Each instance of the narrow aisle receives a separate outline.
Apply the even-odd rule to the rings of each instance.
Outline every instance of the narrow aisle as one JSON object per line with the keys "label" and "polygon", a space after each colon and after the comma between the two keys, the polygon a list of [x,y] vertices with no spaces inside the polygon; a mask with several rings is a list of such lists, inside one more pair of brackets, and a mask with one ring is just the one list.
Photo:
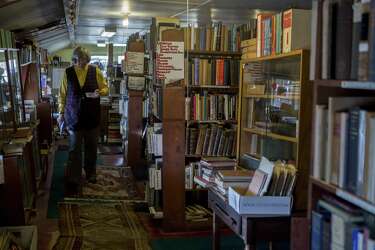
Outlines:
{"label": "narrow aisle", "polygon": [[[74,196],[66,196],[64,188],[64,171],[67,158],[67,145],[60,143],[54,155],[53,171],[50,183],[51,189],[48,203],[47,218],[40,223],[40,249],[114,249],[136,250],[150,249],[147,234],[134,209],[136,207],[141,207],[145,199],[137,191],[137,186],[131,172],[130,168],[123,166],[123,155],[120,147],[104,145],[99,146],[98,150],[97,173],[97,180],[95,184],[85,182],[79,194]],[[54,231],[48,223],[53,225]]]}

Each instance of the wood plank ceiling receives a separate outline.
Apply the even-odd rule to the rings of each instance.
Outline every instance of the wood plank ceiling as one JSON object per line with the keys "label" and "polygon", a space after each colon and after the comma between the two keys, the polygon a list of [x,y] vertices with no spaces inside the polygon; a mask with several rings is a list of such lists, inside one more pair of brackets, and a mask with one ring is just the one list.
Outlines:
{"label": "wood plank ceiling", "polygon": [[[15,31],[19,38],[29,38],[38,42],[41,46],[54,51],[75,43],[87,43],[94,44],[103,39],[100,35],[106,25],[113,25],[117,27],[116,35],[109,40],[114,43],[125,43],[129,35],[136,32],[144,32],[148,30],[153,16],[177,17],[181,19],[183,26],[187,25],[187,18],[190,23],[199,23],[204,24],[219,21],[226,23],[245,23],[259,10],[271,10],[278,11],[292,7],[305,8],[311,8],[311,0],[187,0],[172,0],[0,0],[0,28]],[[77,2],[74,24],[69,36],[67,25],[71,28],[70,23],[70,11],[63,7],[71,4]],[[122,21],[126,13],[129,13],[129,27],[123,27]]]}

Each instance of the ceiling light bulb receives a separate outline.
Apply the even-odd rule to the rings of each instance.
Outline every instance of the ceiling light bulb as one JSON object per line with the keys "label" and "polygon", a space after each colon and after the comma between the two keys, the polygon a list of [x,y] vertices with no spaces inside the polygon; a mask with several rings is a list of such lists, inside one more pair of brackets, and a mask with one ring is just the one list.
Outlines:
{"label": "ceiling light bulb", "polygon": [[129,23],[129,19],[126,15],[126,17],[124,17],[123,21],[123,25],[124,27],[128,27]]}
{"label": "ceiling light bulb", "polygon": [[129,12],[129,3],[128,2],[124,2],[122,6],[122,12],[125,13]]}

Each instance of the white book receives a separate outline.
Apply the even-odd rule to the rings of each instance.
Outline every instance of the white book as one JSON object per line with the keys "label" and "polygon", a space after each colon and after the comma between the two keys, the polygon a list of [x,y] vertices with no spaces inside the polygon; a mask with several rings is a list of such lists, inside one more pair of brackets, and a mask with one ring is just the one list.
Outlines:
{"label": "white book", "polygon": [[313,169],[312,173],[313,177],[318,179],[322,179],[323,175],[323,168],[325,163],[325,159],[326,145],[325,141],[327,130],[327,109],[326,105],[316,105],[315,112],[315,116],[314,139],[314,150]]}
{"label": "white book", "polygon": [[364,236],[363,232],[358,232],[357,239],[357,248],[352,247],[355,249],[360,250],[365,250],[364,247]]}
{"label": "white book", "polygon": [[149,170],[149,186],[150,188],[154,188],[155,186],[155,169],[154,167],[150,167]]}
{"label": "white book", "polygon": [[162,176],[161,176],[162,174],[160,168],[159,170],[155,170],[155,190],[162,190]]}

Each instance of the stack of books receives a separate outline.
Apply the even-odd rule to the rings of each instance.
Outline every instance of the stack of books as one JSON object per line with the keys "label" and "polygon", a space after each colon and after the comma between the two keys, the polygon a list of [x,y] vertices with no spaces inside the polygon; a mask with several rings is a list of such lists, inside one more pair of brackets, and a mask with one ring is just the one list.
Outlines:
{"label": "stack of books", "polygon": [[194,182],[199,185],[203,187],[207,187],[215,185],[215,176],[218,171],[223,170],[234,170],[234,169],[236,165],[236,161],[237,160],[224,157],[209,157],[205,158],[201,158],[203,159],[199,162],[199,168],[198,175],[194,176]]}
{"label": "stack of books", "polygon": [[218,192],[223,196],[226,197],[228,193],[228,188],[231,187],[241,187],[245,188],[248,187],[253,175],[253,171],[245,170],[221,170],[216,173],[215,178],[215,184],[214,189]]}
{"label": "stack of books", "polygon": [[193,204],[186,207],[185,213],[186,217],[186,220],[190,222],[198,222],[207,221],[211,219],[212,217],[212,212],[206,208],[202,206],[197,204]]}
{"label": "stack of books", "polygon": [[242,54],[241,59],[250,59],[255,58],[258,56],[256,55],[257,49],[256,42],[256,38],[251,39],[242,41],[241,42],[241,52]]}

